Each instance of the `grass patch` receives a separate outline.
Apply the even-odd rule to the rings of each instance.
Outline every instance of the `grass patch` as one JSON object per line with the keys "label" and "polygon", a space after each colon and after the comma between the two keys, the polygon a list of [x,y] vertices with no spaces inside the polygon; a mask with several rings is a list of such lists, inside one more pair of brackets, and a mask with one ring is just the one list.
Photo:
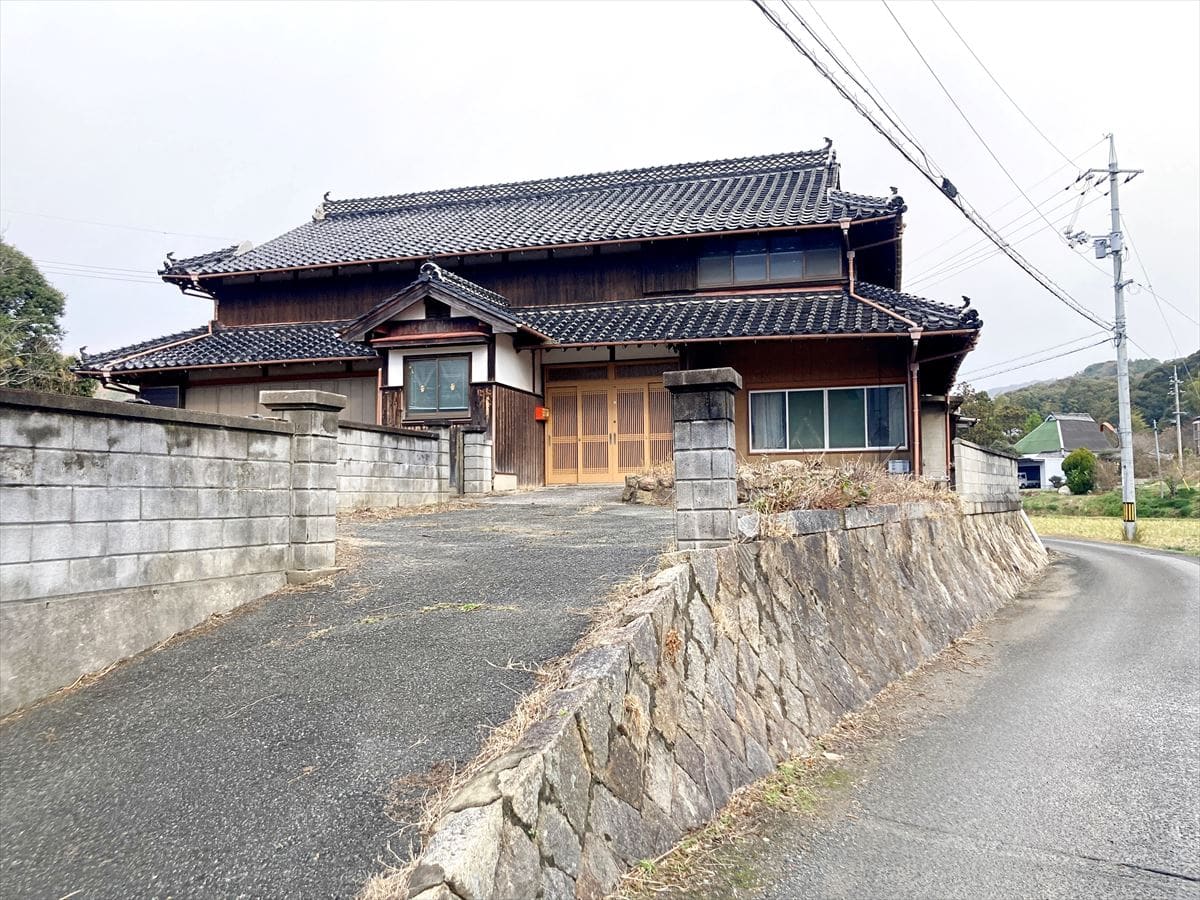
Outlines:
{"label": "grass patch", "polygon": [[640,861],[624,878],[615,896],[616,900],[646,900],[661,895],[682,896],[688,892],[682,886],[708,885],[721,893],[726,885],[747,891],[757,885],[756,867],[728,851],[759,828],[759,810],[766,810],[773,814],[813,816],[820,812],[823,802],[848,788],[854,780],[849,772],[837,767],[829,758],[840,759],[836,754],[826,754],[818,743],[812,752],[784,761],[768,776],[739,790],[712,821],[683,839],[669,851],[656,859]]}
{"label": "grass patch", "polygon": [[[1122,505],[1120,492],[1115,490],[1099,494],[1079,495],[1061,495],[1055,492],[1045,491],[1026,493],[1023,497],[1023,507],[1029,515],[1104,517],[1121,517]],[[1157,519],[1200,518],[1200,488],[1177,487],[1174,495],[1160,496],[1159,486],[1155,483],[1137,486],[1138,519]]]}
{"label": "grass patch", "polygon": [[[1077,515],[1035,515],[1030,519],[1039,535],[1046,536],[1078,537],[1100,541],[1123,542],[1123,531],[1121,519],[1116,517],[1101,517]],[[1139,519],[1137,544],[1148,547],[1182,552],[1194,556],[1200,556],[1200,521],[1193,519]]]}

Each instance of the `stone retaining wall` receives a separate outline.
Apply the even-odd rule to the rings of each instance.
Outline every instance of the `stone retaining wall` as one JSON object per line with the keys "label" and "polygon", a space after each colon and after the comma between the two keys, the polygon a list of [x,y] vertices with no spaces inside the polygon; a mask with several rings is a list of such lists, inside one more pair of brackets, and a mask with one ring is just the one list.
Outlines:
{"label": "stone retaining wall", "polygon": [[439,455],[440,431],[424,431],[342,423],[338,433],[337,504],[338,510],[415,506],[437,503],[442,496],[442,484],[449,476],[439,477]]}
{"label": "stone retaining wall", "polygon": [[408,895],[419,900],[604,897],[638,860],[655,857],[714,815],[737,789],[766,774],[896,679],[936,653],[1016,594],[1046,562],[1045,552],[1019,512],[963,516],[947,505],[918,505],[792,513],[740,525],[743,534],[783,534],[679,555],[679,562],[656,575],[644,593],[627,604],[619,621],[588,642],[593,647],[571,660],[567,682],[512,752],[495,761],[454,797],[411,875]]}

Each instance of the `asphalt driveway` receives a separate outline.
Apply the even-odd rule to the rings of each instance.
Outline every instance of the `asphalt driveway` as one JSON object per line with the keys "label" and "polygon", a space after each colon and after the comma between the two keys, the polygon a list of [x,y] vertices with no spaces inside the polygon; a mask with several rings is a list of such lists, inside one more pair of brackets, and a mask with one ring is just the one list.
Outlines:
{"label": "asphalt driveway", "polygon": [[586,609],[632,573],[649,566],[671,535],[670,511],[618,503],[616,488],[553,489],[486,499],[481,507],[344,526],[361,561],[329,585],[282,592],[217,626],[122,666],[91,686],[41,705],[0,727],[0,895],[26,898],[235,897],[350,897],[379,865],[408,855],[402,829],[421,793],[424,773],[471,758],[486,727],[503,721],[530,680],[523,672],[498,668],[508,661],[543,662],[568,650],[587,623]]}

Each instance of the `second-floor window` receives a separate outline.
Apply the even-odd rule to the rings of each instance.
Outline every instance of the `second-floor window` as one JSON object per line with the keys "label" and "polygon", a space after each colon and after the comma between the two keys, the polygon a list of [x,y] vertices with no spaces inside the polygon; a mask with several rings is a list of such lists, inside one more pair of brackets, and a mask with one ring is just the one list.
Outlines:
{"label": "second-floor window", "polygon": [[804,239],[797,237],[775,237],[731,240],[714,242],[705,248],[698,260],[697,281],[699,287],[741,284],[757,284],[827,279],[841,277],[841,248],[834,245],[807,245]]}
{"label": "second-floor window", "polygon": [[425,357],[406,357],[404,366],[405,418],[418,418],[429,416],[465,414],[469,408],[468,391],[469,367],[470,360],[468,356],[429,356]]}

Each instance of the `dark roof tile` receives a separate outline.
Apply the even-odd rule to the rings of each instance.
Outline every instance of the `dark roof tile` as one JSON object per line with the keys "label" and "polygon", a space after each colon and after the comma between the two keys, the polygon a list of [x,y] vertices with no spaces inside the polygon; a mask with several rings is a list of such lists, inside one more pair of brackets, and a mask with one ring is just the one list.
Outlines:
{"label": "dark roof tile", "polygon": [[170,369],[184,369],[205,366],[255,364],[290,361],[371,359],[377,355],[374,350],[362,344],[343,341],[338,334],[343,322],[322,322],[281,325],[225,327],[212,330],[203,327],[152,341],[144,342],[105,353],[85,356],[78,367],[79,372],[111,374]]}
{"label": "dark roof tile", "polygon": [[326,201],[313,221],[241,254],[232,248],[172,263],[162,274],[217,274],[351,263],[385,259],[430,257],[568,244],[667,237],[753,229],[817,224],[903,213],[900,197],[882,198],[841,192],[838,162],[830,148],[818,150],[371,198]]}
{"label": "dark roof tile", "polygon": [[[910,327],[898,318],[852,297],[844,288],[825,291],[787,291],[774,293],[677,296],[599,304],[520,308],[513,311],[521,321],[561,344],[669,342],[709,339],[869,333],[907,333]],[[910,295],[859,282],[857,291],[931,332],[982,327],[974,311],[963,311]]]}

